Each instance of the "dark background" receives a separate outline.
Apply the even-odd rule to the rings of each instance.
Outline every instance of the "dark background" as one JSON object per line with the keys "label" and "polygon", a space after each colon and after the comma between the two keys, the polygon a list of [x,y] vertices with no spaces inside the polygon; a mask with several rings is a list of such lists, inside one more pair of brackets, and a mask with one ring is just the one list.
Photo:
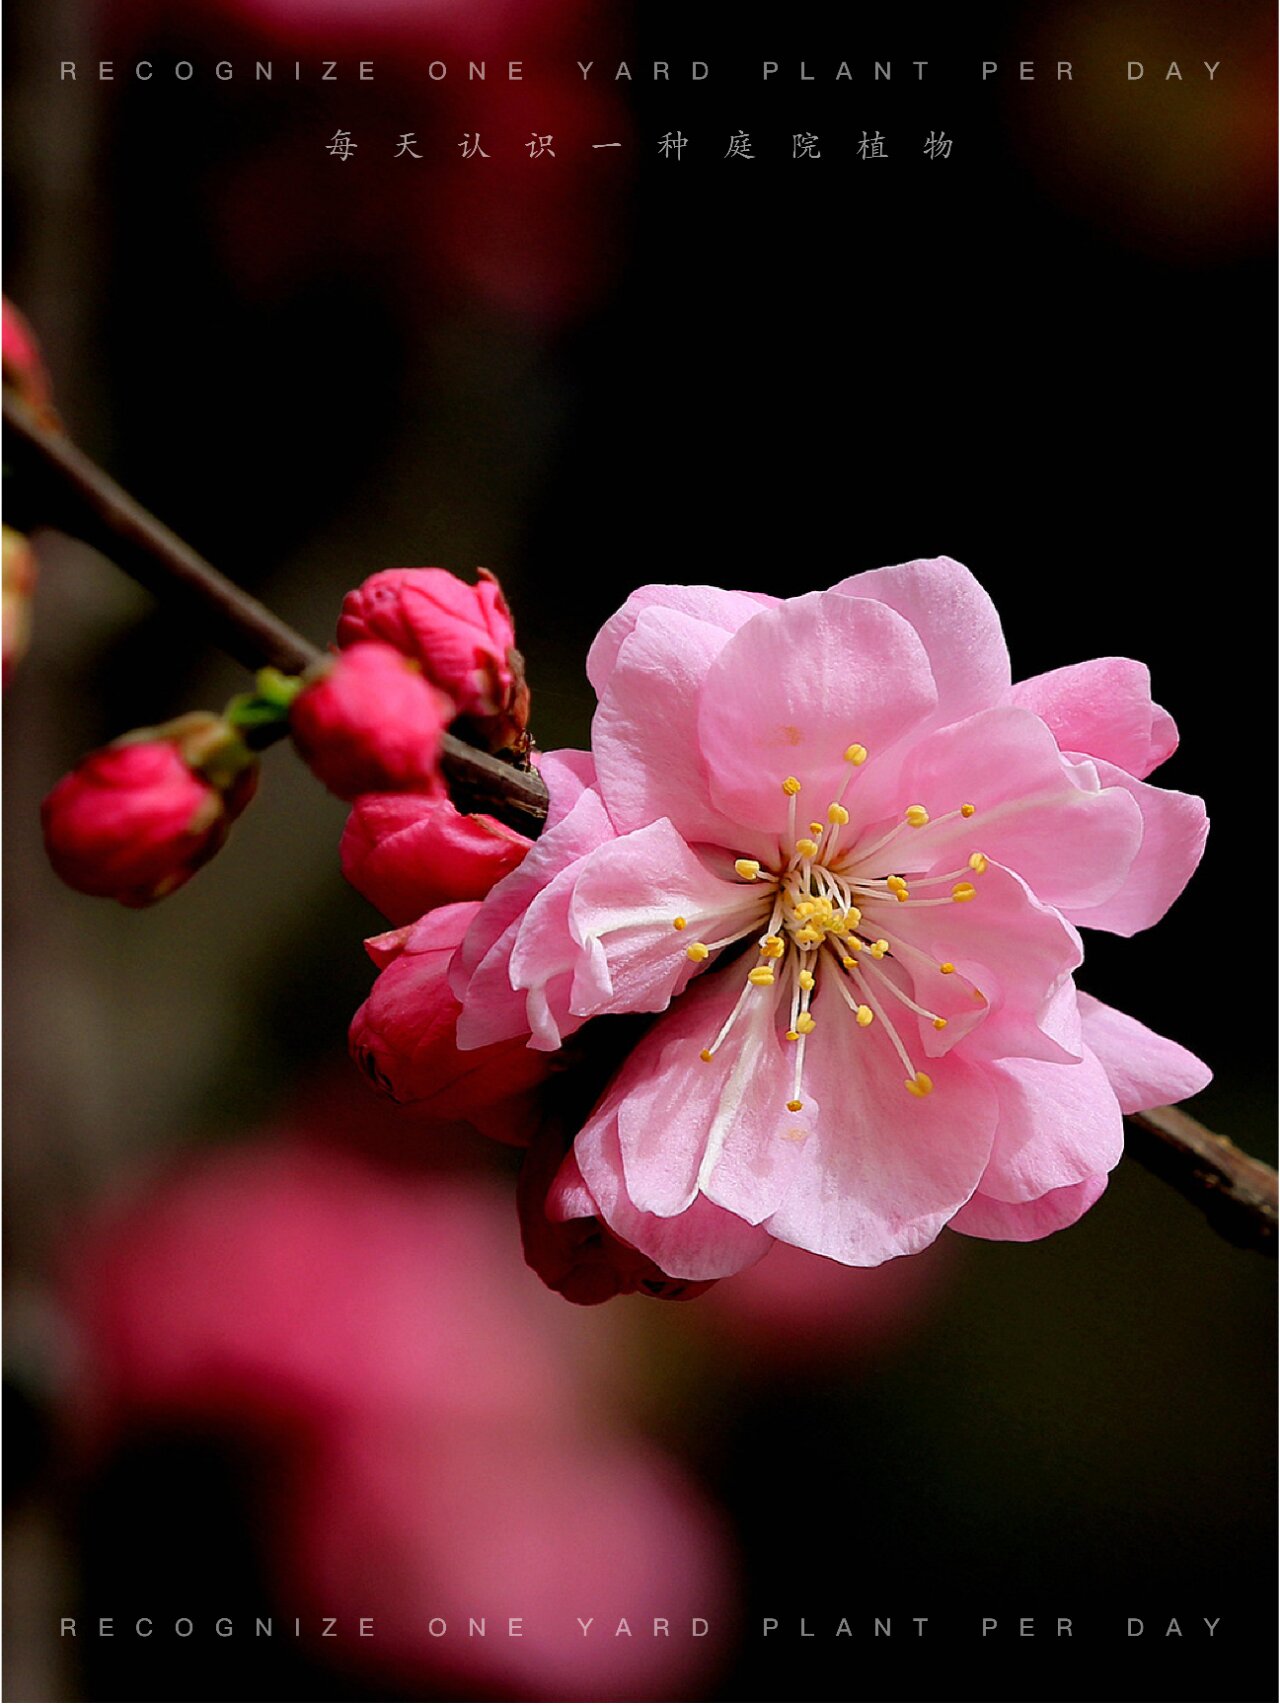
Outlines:
{"label": "dark background", "polygon": [[[1101,653],[1143,658],[1183,740],[1156,780],[1205,795],[1213,822],[1206,859],[1168,921],[1134,942],[1089,937],[1082,985],[1202,1054],[1217,1075],[1193,1111],[1255,1154],[1273,1154],[1271,993],[1270,766],[1274,439],[1258,426],[1272,359],[1272,33],[1264,8],[1199,4],[881,9],[834,33],[798,6],[754,32],[720,8],[587,9],[532,42],[524,104],[486,109],[485,145],[515,157],[530,126],[567,133],[576,89],[539,80],[532,67],[625,57],[637,76],[584,122],[624,148],[513,164],[473,191],[455,141],[479,122],[458,79],[431,85],[385,22],[332,30],[324,57],[376,60],[377,82],[263,88],[212,79],[212,60],[295,55],[244,16],[119,8],[109,23],[63,1],[9,12],[9,292],[41,330],[69,430],[171,525],[319,642],[328,638],[343,590],[387,564],[489,565],[509,591],[529,669],[540,745],[586,744],[592,701],[581,663],[598,625],[637,584],[676,579],[798,594],[879,564],[946,552],[971,566],[1000,608],[1018,677]],[[723,1698],[1245,1699],[1273,1694],[1273,1267],[1226,1245],[1170,1190],[1129,1161],[1080,1227],[1026,1248],[958,1240],[949,1288],[922,1329],[872,1366],[693,1389],[675,1373],[644,1420],[725,1503],[744,1551],[747,1617],[784,1619],[771,1642],[751,1637],[722,1682]],[[53,1429],[43,1291],[70,1218],[153,1158],[233,1134],[336,1053],[369,977],[358,943],[378,922],[336,871],[342,814],[281,751],[270,758],[262,800],[210,871],[156,912],[128,915],[63,891],[42,865],[37,800],[80,753],[122,731],[237,691],[241,675],[81,548],[49,543],[33,651],[7,702],[9,1263],[15,1570],[49,1578],[10,1628],[23,1676],[91,1698],[391,1698],[290,1659],[276,1675],[218,1648],[197,1684],[189,1654],[81,1648],[79,1678],[41,1633],[48,1604],[143,1601],[177,1564],[185,1585],[252,1569],[252,1516],[224,1497],[203,1447],[140,1446],[89,1489],[69,1487]],[[189,56],[205,69],[187,84],[126,79],[141,42],[158,65]],[[871,1617],[929,1615],[931,1635],[872,1645]],[[57,82],[59,59],[97,60],[118,59],[115,84]],[[1075,1619],[1070,1643],[1005,1633],[1030,1614]],[[797,1638],[800,1614],[819,1632],[850,1615],[854,1639]],[[339,124],[362,145],[348,164],[321,148]],[[794,132],[818,133],[822,159],[792,161]],[[863,130],[884,133],[888,159],[856,159]],[[689,139],[682,160],[661,159],[656,140],[677,128]],[[1128,1615],[1187,1634],[1124,1638]],[[428,154],[421,168],[391,155],[406,130]],[[722,157],[737,130],[750,131],[755,160]],[[951,159],[922,156],[933,130],[954,138]],[[678,1368],[679,1312],[657,1328]],[[642,74],[655,57],[673,62],[669,88]],[[529,187],[542,170],[562,174],[551,199]]]}

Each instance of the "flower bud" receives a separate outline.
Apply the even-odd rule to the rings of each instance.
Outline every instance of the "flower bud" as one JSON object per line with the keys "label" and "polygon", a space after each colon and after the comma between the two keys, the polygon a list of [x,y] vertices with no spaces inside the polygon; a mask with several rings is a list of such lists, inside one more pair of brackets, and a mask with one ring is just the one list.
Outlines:
{"label": "flower bud", "polygon": [[717,1282],[674,1279],[648,1258],[616,1236],[599,1217],[571,1155],[566,1157],[569,1141],[564,1131],[549,1121],[533,1135],[521,1172],[516,1197],[526,1261],[546,1285],[574,1304],[592,1305],[608,1301],[615,1296],[639,1292],[662,1300],[685,1301],[701,1295]]}
{"label": "flower bud", "polygon": [[2,536],[3,559],[2,602],[2,648],[3,684],[7,686],[13,670],[26,651],[30,636],[32,595],[37,577],[37,563],[34,550],[26,536],[5,525]]}
{"label": "flower bud", "polygon": [[527,1047],[523,1037],[460,1053],[454,1040],[459,1005],[447,986],[449,962],[478,909],[478,902],[440,907],[413,924],[370,940],[365,946],[381,971],[370,994],[352,1022],[349,1041],[353,1059],[378,1090],[400,1104],[413,1105],[418,1112],[440,1121],[467,1121],[492,1138],[517,1145],[526,1142],[538,1119],[534,1092],[556,1068],[553,1058]]}
{"label": "flower bud", "polygon": [[437,785],[441,735],[455,713],[451,700],[426,680],[417,663],[386,644],[359,644],[322,663],[290,706],[290,725],[297,748],[316,776],[337,796],[348,799],[367,793],[429,789]]}
{"label": "flower bud", "polygon": [[437,906],[481,898],[522,861],[532,842],[488,815],[460,813],[445,794],[366,794],[355,801],[340,844],[341,865],[347,880],[394,924],[408,923]]}
{"label": "flower bud", "polygon": [[344,649],[371,639],[384,642],[418,661],[429,679],[449,695],[459,714],[472,722],[492,751],[519,746],[528,721],[529,696],[510,612],[497,580],[484,568],[473,585],[440,568],[391,569],[375,574],[345,597],[337,630],[338,645]]}
{"label": "flower bud", "polygon": [[52,390],[35,335],[26,319],[7,298],[3,298],[0,308],[0,359],[2,363],[4,384],[13,388],[25,403],[39,415],[46,418],[52,414]]}
{"label": "flower bud", "polygon": [[257,779],[257,762],[220,717],[200,712],[157,729],[137,731],[89,755],[48,794],[41,807],[45,846],[53,867],[62,880],[82,893],[113,898],[132,908],[152,904],[185,883],[224,843],[231,824],[252,798]]}

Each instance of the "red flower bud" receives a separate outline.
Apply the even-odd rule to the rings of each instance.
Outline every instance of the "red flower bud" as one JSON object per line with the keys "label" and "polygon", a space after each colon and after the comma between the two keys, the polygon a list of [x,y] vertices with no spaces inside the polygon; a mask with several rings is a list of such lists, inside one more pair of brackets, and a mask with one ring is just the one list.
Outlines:
{"label": "red flower bud", "polygon": [[337,796],[348,799],[370,792],[430,789],[437,784],[441,735],[455,713],[451,701],[425,679],[417,664],[386,644],[360,644],[326,662],[292,702],[289,720],[296,747],[317,777]]}
{"label": "red flower bud", "polygon": [[482,899],[497,882],[521,862],[532,842],[488,815],[459,813],[445,794],[398,794],[365,795],[356,800],[340,844],[341,865],[347,880],[394,924],[409,923],[434,907],[462,901]]}
{"label": "red flower bud", "polygon": [[[45,845],[53,867],[62,880],[82,893],[113,898],[132,908],[151,904],[183,885],[219,849],[256,788],[257,765],[220,718],[199,713],[156,730],[140,731],[89,755],[48,794],[41,807]],[[219,786],[197,767],[203,761],[221,777]]]}
{"label": "red flower bud", "polygon": [[369,940],[365,946],[381,971],[370,995],[353,1019],[349,1041],[353,1059],[382,1093],[439,1121],[466,1121],[496,1140],[518,1144],[526,1142],[538,1119],[534,1092],[556,1067],[552,1056],[528,1048],[521,1038],[461,1053],[455,1043],[456,1022],[460,1007],[447,986],[448,964],[478,908],[478,902],[440,907],[414,924]]}
{"label": "red flower bud", "polygon": [[390,569],[374,575],[345,597],[337,631],[338,645],[344,649],[370,639],[384,642],[419,662],[428,678],[449,695],[461,715],[476,723],[493,751],[518,745],[528,722],[529,696],[510,612],[496,578],[482,568],[474,586],[441,568]]}
{"label": "red flower bud", "polygon": [[519,1177],[517,1204],[526,1261],[546,1285],[572,1303],[587,1305],[603,1303],[618,1295],[639,1292],[662,1300],[685,1301],[701,1295],[717,1282],[674,1279],[648,1258],[616,1236],[596,1214],[596,1208],[579,1179],[576,1189],[565,1180],[577,1170],[565,1160],[570,1141],[558,1126],[546,1122],[533,1136]]}

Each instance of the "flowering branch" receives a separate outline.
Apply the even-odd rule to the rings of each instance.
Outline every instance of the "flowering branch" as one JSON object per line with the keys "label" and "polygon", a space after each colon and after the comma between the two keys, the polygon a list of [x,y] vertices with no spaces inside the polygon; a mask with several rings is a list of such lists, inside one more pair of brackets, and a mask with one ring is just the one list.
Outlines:
{"label": "flowering branch", "polygon": [[[138,503],[65,436],[42,425],[28,406],[6,390],[3,403],[8,455],[24,479],[23,502],[41,524],[54,526],[100,551],[159,598],[211,623],[213,640],[250,670],[269,666],[291,675],[300,674],[325,654],[222,574]],[[524,833],[536,835],[546,815],[547,790],[535,770],[521,770],[446,734],[442,742],[441,765],[458,803],[466,809],[487,811]],[[283,721],[274,732],[279,737],[288,731]]]}
{"label": "flowering branch", "polygon": [[[212,624],[214,638],[235,659],[251,669],[270,667],[296,676],[325,654],[208,563],[132,498],[65,437],[43,425],[21,399],[6,393],[3,404],[11,458],[25,476],[24,503],[43,524],[55,526],[95,547],[165,602],[175,603]],[[1175,1106],[1129,1115],[1132,1131],[1130,1149],[1137,1159],[1204,1210],[1217,1231],[1238,1245],[1276,1253],[1277,1173]],[[536,836],[547,814],[547,789],[535,770],[522,770],[445,735],[441,763],[460,807],[486,811],[526,834]]]}

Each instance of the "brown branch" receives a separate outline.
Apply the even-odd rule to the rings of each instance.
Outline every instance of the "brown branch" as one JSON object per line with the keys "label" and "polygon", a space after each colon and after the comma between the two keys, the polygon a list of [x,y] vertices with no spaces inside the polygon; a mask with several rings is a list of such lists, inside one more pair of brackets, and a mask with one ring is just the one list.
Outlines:
{"label": "brown branch", "polygon": [[[135,501],[66,438],[41,424],[17,398],[6,393],[3,404],[9,452],[24,474],[37,518],[91,544],[168,604],[177,603],[212,626],[214,637],[237,660],[253,669],[269,665],[296,675],[324,654],[215,569]],[[1178,1108],[1166,1107],[1131,1116],[1130,1149],[1137,1159],[1203,1209],[1216,1229],[1234,1243],[1276,1254],[1277,1174]],[[460,806],[487,811],[534,837],[546,818],[547,790],[536,772],[519,770],[446,735],[442,766]]]}
{"label": "brown branch", "polygon": [[1277,1255],[1277,1174],[1274,1169],[1237,1148],[1230,1140],[1209,1130],[1180,1107],[1166,1106],[1130,1115],[1129,1148],[1134,1157],[1202,1209],[1215,1230],[1235,1244]]}
{"label": "brown branch", "polygon": [[[42,424],[20,399],[6,390],[3,401],[7,459],[23,477],[23,511],[94,547],[165,602],[200,620],[215,642],[250,670],[270,665],[288,674],[299,674],[325,654],[221,573],[139,504],[66,437]],[[441,765],[461,805],[490,812],[525,834],[536,835],[546,817],[546,789],[536,771],[519,770],[446,734]]]}

